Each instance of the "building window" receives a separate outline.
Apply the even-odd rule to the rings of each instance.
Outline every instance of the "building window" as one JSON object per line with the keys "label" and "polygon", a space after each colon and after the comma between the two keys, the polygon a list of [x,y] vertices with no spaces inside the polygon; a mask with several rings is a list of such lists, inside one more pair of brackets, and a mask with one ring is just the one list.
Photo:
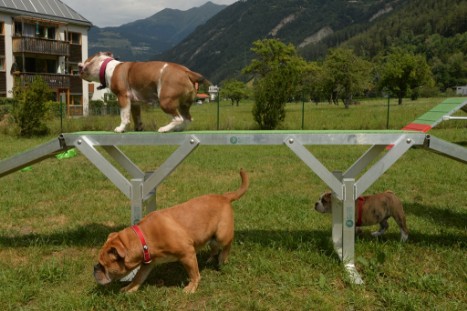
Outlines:
{"label": "building window", "polygon": [[75,76],[79,76],[79,69],[76,65],[72,64],[67,67],[67,72],[71,75]]}
{"label": "building window", "polygon": [[75,44],[80,45],[81,43],[81,33],[70,32],[66,32],[66,41],[70,42],[71,44]]}
{"label": "building window", "polygon": [[4,35],[4,22],[0,22],[0,35]]}
{"label": "building window", "polygon": [[78,106],[82,105],[82,95],[71,95],[70,97],[71,101],[70,99],[70,105],[74,106]]}
{"label": "building window", "polygon": [[0,56],[0,71],[5,71],[5,58],[4,56]]}
{"label": "building window", "polygon": [[14,25],[14,30],[15,36],[21,36],[22,34],[22,23],[20,22],[15,22]]}
{"label": "building window", "polygon": [[48,25],[43,25],[39,23],[26,23],[17,21],[15,24],[15,36],[32,37],[44,38],[49,39],[55,40],[56,34],[56,27]]}

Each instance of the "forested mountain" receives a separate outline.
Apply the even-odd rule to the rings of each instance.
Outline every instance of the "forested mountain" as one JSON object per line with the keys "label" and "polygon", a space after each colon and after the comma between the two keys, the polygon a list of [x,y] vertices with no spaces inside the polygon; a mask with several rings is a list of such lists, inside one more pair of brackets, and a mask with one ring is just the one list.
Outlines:
{"label": "forested mountain", "polygon": [[250,50],[253,41],[272,37],[295,45],[306,60],[321,60],[329,48],[341,46],[352,47],[356,53],[370,60],[383,53],[393,45],[406,46],[414,52],[426,54],[430,64],[439,75],[445,74],[448,69],[443,67],[453,57],[458,61],[451,66],[460,66],[459,71],[465,76],[465,71],[467,44],[466,32],[467,28],[467,2],[459,0],[357,0],[352,1],[340,0],[249,0],[237,2],[223,10],[198,28],[174,48],[153,58],[179,62],[201,72],[216,83],[228,78],[240,76],[241,69],[248,64],[253,56]]}
{"label": "forested mountain", "polygon": [[93,27],[89,33],[89,53],[91,55],[99,51],[112,51],[115,55],[123,60],[130,61],[142,61],[147,60],[156,54],[162,52],[175,46],[200,25],[204,23],[226,7],[225,5],[219,5],[208,2],[202,6],[183,11],[172,9],[165,9],[157,13],[150,17],[143,19],[117,27],[104,27],[106,28]]}
{"label": "forested mountain", "polygon": [[467,84],[467,1],[457,0],[412,0],[393,14],[373,25],[367,30],[347,40],[344,45],[352,48],[359,54],[371,59],[386,52],[392,46],[404,47],[405,49],[425,56],[430,66],[438,85],[443,91],[450,87]]}
{"label": "forested mountain", "polygon": [[373,17],[401,4],[396,0],[351,1],[339,0],[247,0],[234,3],[209,20],[174,48],[158,57],[182,63],[205,74],[213,81],[220,81],[234,74],[239,74],[241,69],[248,64],[252,56],[250,50],[253,41],[266,38],[276,38],[303,48],[320,41],[340,31],[358,28],[354,31],[358,33],[367,27]]}

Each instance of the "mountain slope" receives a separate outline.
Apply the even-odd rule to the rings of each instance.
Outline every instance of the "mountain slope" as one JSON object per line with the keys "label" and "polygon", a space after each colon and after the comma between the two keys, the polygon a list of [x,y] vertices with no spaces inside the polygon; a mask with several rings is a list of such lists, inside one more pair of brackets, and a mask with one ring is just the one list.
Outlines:
{"label": "mountain slope", "polygon": [[[247,0],[236,2],[223,10],[199,27],[174,48],[153,57],[181,63],[203,74],[213,82],[218,83],[227,78],[242,77],[240,73],[242,68],[249,64],[252,56],[250,49],[255,39],[276,38],[286,43],[293,43],[304,58],[308,60],[319,60],[325,56],[329,48],[340,46],[350,46],[359,54],[370,59],[382,53],[393,45],[403,46],[415,52],[426,54],[434,73],[442,76],[446,70],[458,75],[457,80],[447,84],[461,83],[465,71],[454,69],[466,62],[467,1],[462,0],[297,0]],[[456,60],[451,69],[442,67],[446,62]]]}
{"label": "mountain slope", "polygon": [[288,43],[290,42],[297,46],[305,47],[343,29],[354,27],[359,31],[364,28],[374,16],[379,13],[381,18],[385,9],[389,6],[398,6],[400,1],[396,0],[372,0],[360,1],[326,0],[250,0],[236,2],[220,12],[200,27],[174,48],[156,57],[181,63],[195,70],[202,72],[213,81],[219,81],[236,74],[248,63],[252,56],[250,50],[253,41],[265,38],[276,38]]}
{"label": "mountain slope", "polygon": [[123,60],[129,61],[140,60],[147,60],[151,57],[173,47],[197,28],[226,7],[225,5],[218,5],[208,2],[202,6],[185,11],[170,9],[165,9],[148,18],[139,20],[117,27],[107,27],[103,28],[93,27],[89,33],[89,53],[91,55],[99,51],[112,51],[115,55]]}

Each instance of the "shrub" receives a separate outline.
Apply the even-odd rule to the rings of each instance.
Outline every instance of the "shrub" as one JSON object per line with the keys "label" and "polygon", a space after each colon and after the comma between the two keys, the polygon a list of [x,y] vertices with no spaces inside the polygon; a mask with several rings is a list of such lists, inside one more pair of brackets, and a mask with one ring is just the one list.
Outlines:
{"label": "shrub", "polygon": [[107,114],[114,115],[118,115],[120,112],[120,107],[117,99],[110,99],[106,101],[107,113]]}
{"label": "shrub", "polygon": [[60,115],[65,115],[66,104],[55,101],[50,100],[45,103],[47,112],[46,115],[46,120],[50,120],[56,117],[60,118],[62,116]]}
{"label": "shrub", "polygon": [[105,101],[99,100],[91,100],[89,103],[89,108],[91,115],[101,115],[103,114],[104,102]]}
{"label": "shrub", "polygon": [[38,77],[30,84],[25,86],[15,85],[14,90],[14,97],[18,103],[13,108],[12,114],[15,122],[18,126],[20,136],[26,137],[47,135],[49,132],[49,128],[45,125],[44,121],[47,111],[46,103],[50,98],[52,91],[42,78]]}
{"label": "shrub", "polygon": [[281,80],[275,79],[273,76],[274,73],[270,73],[268,76],[256,82],[254,91],[255,97],[255,104],[252,112],[255,120],[262,130],[274,130],[285,118],[285,106],[286,100],[283,95],[285,94],[283,93],[278,94],[272,91]]}

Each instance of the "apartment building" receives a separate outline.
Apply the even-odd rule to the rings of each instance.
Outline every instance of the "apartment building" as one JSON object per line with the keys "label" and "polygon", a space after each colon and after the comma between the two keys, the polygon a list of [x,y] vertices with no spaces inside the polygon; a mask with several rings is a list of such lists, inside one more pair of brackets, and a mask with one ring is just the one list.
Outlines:
{"label": "apartment building", "polygon": [[59,0],[0,0],[0,97],[13,97],[12,89],[15,83],[27,84],[40,75],[56,94],[56,100],[66,104],[66,113],[70,116],[80,116],[88,114],[89,95],[89,84],[81,80],[78,74],[78,64],[88,57],[88,31],[92,24],[77,12]]}

